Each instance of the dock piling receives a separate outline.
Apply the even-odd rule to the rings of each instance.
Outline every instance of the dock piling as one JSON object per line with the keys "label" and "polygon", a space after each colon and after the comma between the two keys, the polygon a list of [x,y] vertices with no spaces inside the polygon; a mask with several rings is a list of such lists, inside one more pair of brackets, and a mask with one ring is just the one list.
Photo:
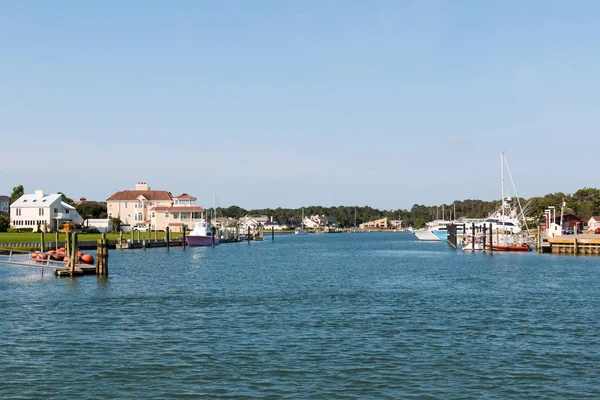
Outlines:
{"label": "dock piling", "polygon": [[167,251],[169,251],[170,241],[170,228],[168,226],[165,228],[165,232],[166,246]]}

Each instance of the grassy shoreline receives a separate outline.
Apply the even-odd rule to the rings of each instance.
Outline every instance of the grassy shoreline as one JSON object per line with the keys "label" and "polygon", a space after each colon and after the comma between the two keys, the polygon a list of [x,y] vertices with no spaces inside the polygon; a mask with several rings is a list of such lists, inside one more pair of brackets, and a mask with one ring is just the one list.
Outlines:
{"label": "grassy shoreline", "polygon": [[[0,243],[39,243],[41,239],[41,233],[8,233],[2,232],[0,235]],[[151,238],[153,241],[156,236],[158,240],[165,239],[165,232],[157,232],[155,237],[155,232],[139,232],[139,240]],[[80,233],[78,236],[78,241],[95,241],[101,238],[101,234]],[[44,242],[49,243],[54,242],[56,237],[54,233],[46,233],[44,236]],[[119,240],[120,234],[118,233],[107,233],[107,240]],[[59,233],[59,242],[65,241],[66,233]],[[180,233],[171,233],[171,238],[175,239],[180,237]],[[128,232],[123,234],[124,239],[129,239],[133,236]],[[134,232],[134,238],[138,240],[138,232]]]}

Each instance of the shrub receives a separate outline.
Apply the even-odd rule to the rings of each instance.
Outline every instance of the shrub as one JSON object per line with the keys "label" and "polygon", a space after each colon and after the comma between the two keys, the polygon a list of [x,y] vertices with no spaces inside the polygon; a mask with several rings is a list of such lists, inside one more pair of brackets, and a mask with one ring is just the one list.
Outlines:
{"label": "shrub", "polygon": [[7,232],[12,233],[29,233],[33,232],[33,228],[9,228],[8,227]]}

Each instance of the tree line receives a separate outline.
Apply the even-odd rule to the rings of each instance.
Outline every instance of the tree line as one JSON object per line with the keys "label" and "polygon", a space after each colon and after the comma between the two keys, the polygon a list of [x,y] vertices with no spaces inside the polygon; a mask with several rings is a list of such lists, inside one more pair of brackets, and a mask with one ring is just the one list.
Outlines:
{"label": "tree line", "polygon": [[[469,218],[484,218],[500,208],[500,201],[466,200],[458,200],[451,203],[430,206],[415,204],[409,209],[382,210],[368,206],[348,206],[326,207],[313,205],[304,208],[304,216],[319,215],[325,215],[336,219],[339,226],[344,227],[351,227],[366,222],[386,217],[393,220],[399,219],[403,221],[403,226],[418,228],[425,226],[426,222],[444,217],[447,219],[464,217]],[[544,210],[551,206],[555,206],[559,211],[564,201],[564,213],[577,215],[585,224],[593,215],[600,215],[600,190],[595,188],[582,188],[571,194],[567,194],[560,192],[547,194],[541,197],[535,197],[528,199],[519,199],[523,206],[527,205],[526,214],[532,226],[543,220]],[[282,208],[246,209],[233,205],[225,208],[217,208],[217,215],[237,219],[249,215],[264,215],[274,218],[301,221],[302,209]],[[83,218],[107,218],[106,202],[87,201],[77,204],[63,193],[59,192],[65,203],[73,205]],[[20,185],[14,188],[9,200],[10,205],[24,194],[24,187]],[[9,216],[0,214],[0,231],[6,231],[9,225]]]}

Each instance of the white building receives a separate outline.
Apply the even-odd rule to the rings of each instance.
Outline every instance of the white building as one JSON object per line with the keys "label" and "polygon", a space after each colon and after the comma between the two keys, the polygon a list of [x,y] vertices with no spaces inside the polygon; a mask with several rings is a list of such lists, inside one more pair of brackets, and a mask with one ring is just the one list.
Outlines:
{"label": "white building", "polygon": [[112,231],[113,229],[112,219],[111,218],[108,218],[104,219],[89,219],[85,220],[85,226],[89,228],[93,228],[98,230],[99,232],[104,233],[108,233]]}
{"label": "white building", "polygon": [[37,231],[38,224],[42,230],[48,231],[60,229],[62,224],[68,222],[74,224],[81,224],[83,220],[74,207],[61,201],[61,194],[44,194],[43,190],[36,190],[34,194],[26,194],[22,196],[12,204],[10,206],[10,225],[14,228],[33,228],[33,232]]}
{"label": "white building", "polygon": [[595,229],[600,228],[600,216],[592,216],[588,222],[588,230],[595,231]]}

